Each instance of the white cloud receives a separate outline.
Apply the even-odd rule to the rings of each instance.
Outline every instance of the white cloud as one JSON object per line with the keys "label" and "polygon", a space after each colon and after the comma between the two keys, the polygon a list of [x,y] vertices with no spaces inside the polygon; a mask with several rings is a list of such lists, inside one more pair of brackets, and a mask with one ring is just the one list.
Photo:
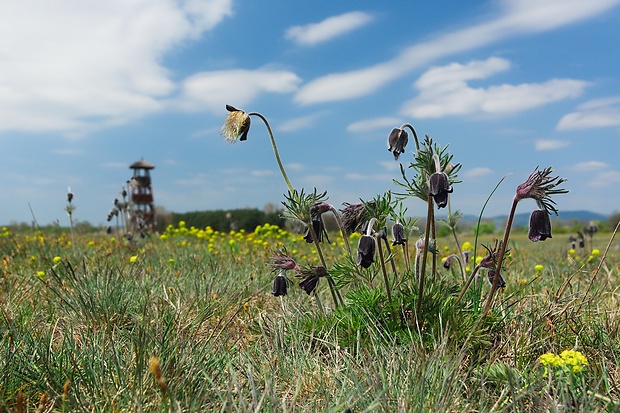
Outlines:
{"label": "white cloud", "polygon": [[620,171],[610,170],[601,173],[596,176],[590,183],[591,186],[600,187],[605,187],[613,185],[620,183]]}
{"label": "white cloud", "polygon": [[231,104],[241,109],[262,93],[290,93],[295,91],[301,80],[297,75],[289,71],[266,69],[248,70],[242,69],[204,72],[193,75],[183,82],[181,96],[175,103],[186,110],[202,110],[206,108],[216,113],[221,113],[226,104]]}
{"label": "white cloud", "polygon": [[335,16],[330,17],[318,23],[309,24],[301,26],[296,26],[289,28],[286,32],[286,38],[292,40],[301,45],[313,45],[327,41],[359,28],[371,22],[373,18],[369,13],[355,11]]}
{"label": "white cloud", "polygon": [[563,148],[569,145],[571,143],[567,141],[558,140],[546,139],[542,139],[535,142],[535,150],[538,151],[555,150]]}
{"label": "white cloud", "polygon": [[473,179],[491,175],[495,172],[491,169],[486,167],[474,167],[464,171],[463,175],[466,179],[467,178]]}
{"label": "white cloud", "polygon": [[366,119],[356,122],[349,124],[346,129],[347,131],[356,133],[368,131],[373,131],[379,129],[386,129],[386,140],[390,131],[395,127],[400,127],[403,122],[401,118],[395,117],[377,117],[379,118]]}
{"label": "white cloud", "polygon": [[313,114],[296,118],[290,119],[279,124],[276,129],[280,132],[290,132],[308,128],[314,125],[319,118],[324,114],[318,112],[317,114]]}
{"label": "white cloud", "polygon": [[609,168],[609,164],[603,162],[597,161],[589,161],[585,162],[582,162],[575,165],[574,165],[573,169],[577,171],[592,171],[601,170]]}
{"label": "white cloud", "polygon": [[513,36],[544,31],[589,18],[604,12],[620,2],[620,0],[594,0],[586,2],[582,0],[505,0],[500,3],[503,7],[496,17],[485,22],[441,35],[424,43],[418,43],[406,49],[393,59],[364,68],[346,72],[329,74],[309,82],[300,89],[295,98],[298,103],[305,104],[352,99],[363,96],[373,92],[387,83],[415,69],[428,64],[436,59],[487,45]]}
{"label": "white cloud", "polygon": [[571,130],[592,128],[605,127],[620,126],[620,97],[610,97],[612,98],[597,99],[586,102],[578,106],[576,111],[563,116],[558,123],[556,127],[557,130]]}
{"label": "white cloud", "polygon": [[161,63],[162,57],[170,50],[184,41],[196,38],[232,14],[232,0],[191,0],[180,2],[164,0],[123,0],[96,2],[78,2],[67,0],[25,0],[0,3],[0,125],[0,130],[19,130],[34,131],[53,130],[70,133],[81,133],[91,126],[120,124],[162,109],[160,99],[174,92],[176,87],[168,71]]}
{"label": "white cloud", "polygon": [[514,113],[541,106],[545,104],[560,100],[579,96],[588,83],[583,81],[568,79],[554,79],[541,83],[527,83],[516,85],[505,84],[494,86],[473,88],[467,82],[471,80],[482,79],[499,72],[507,70],[511,65],[507,60],[494,57],[481,61],[473,61],[466,64],[452,63],[445,66],[432,68],[422,75],[414,85],[419,91],[419,95],[402,106],[401,113],[405,116],[411,116],[415,118],[438,118],[451,115],[468,115],[475,114],[498,115]]}

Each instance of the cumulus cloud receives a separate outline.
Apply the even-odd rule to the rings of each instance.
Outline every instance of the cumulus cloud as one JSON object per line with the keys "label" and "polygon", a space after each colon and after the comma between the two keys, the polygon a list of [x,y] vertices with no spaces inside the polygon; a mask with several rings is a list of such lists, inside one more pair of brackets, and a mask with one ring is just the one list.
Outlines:
{"label": "cumulus cloud", "polygon": [[592,171],[603,170],[609,168],[609,164],[605,163],[606,162],[594,161],[588,161],[586,162],[582,162],[575,165],[574,165],[573,169],[577,171]]}
{"label": "cumulus cloud", "polygon": [[555,150],[563,148],[569,145],[571,143],[567,141],[548,139],[540,139],[535,142],[535,150],[540,151]]}
{"label": "cumulus cloud", "polygon": [[290,132],[308,128],[313,126],[317,121],[324,113],[317,113],[309,115],[295,118],[285,121],[278,125],[276,129],[280,132]]}
{"label": "cumulus cloud", "polygon": [[26,0],[0,3],[0,123],[0,129],[35,131],[54,130],[68,133],[85,130],[89,125],[119,124],[162,109],[161,98],[173,93],[176,87],[168,71],[161,63],[162,56],[181,42],[196,38],[232,14],[232,0],[191,0],[180,2],[172,2],[165,0],[135,0],[92,2]]}
{"label": "cumulus cloud", "polygon": [[432,68],[422,75],[414,85],[419,92],[417,97],[405,103],[401,109],[403,115],[418,118],[438,118],[451,115],[469,115],[473,114],[500,115],[518,112],[530,109],[560,100],[579,96],[589,83],[571,79],[554,79],[541,83],[527,83],[516,85],[506,84],[474,88],[469,85],[467,81],[483,79],[510,68],[510,63],[504,59],[492,57],[483,61],[473,61],[466,64],[454,63],[445,66]]}
{"label": "cumulus cloud", "polygon": [[371,22],[373,18],[370,14],[358,11],[356,11],[330,17],[318,23],[314,23],[305,25],[291,27],[286,32],[286,38],[302,45],[313,45],[327,41],[359,28]]}
{"label": "cumulus cloud", "polygon": [[241,109],[261,93],[290,93],[295,91],[301,80],[297,75],[289,71],[273,69],[259,69],[255,70],[239,69],[230,70],[203,72],[194,75],[188,78],[183,82],[181,95],[176,101],[179,106],[188,110],[202,110],[206,108],[216,113],[221,113],[226,104],[232,104]]}
{"label": "cumulus cloud", "polygon": [[620,126],[620,97],[611,97],[608,98],[592,100],[584,103],[578,106],[576,111],[563,116],[558,123],[556,127],[557,130],[572,130],[592,128]]}
{"label": "cumulus cloud", "polygon": [[513,36],[549,30],[598,15],[618,4],[620,0],[594,0],[586,2],[581,0],[503,0],[495,17],[481,23],[441,35],[428,41],[410,46],[392,59],[361,69],[338,73],[332,73],[309,82],[300,89],[295,98],[298,103],[305,104],[352,99],[363,96],[373,92],[387,83],[417,68],[424,66],[437,59],[461,52],[481,47]]}

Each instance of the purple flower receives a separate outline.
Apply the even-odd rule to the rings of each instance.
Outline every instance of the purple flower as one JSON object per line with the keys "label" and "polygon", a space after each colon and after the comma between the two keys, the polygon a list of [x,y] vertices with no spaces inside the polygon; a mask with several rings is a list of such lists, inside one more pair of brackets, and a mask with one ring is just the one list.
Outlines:
{"label": "purple flower", "polygon": [[398,160],[399,155],[405,151],[405,148],[408,142],[408,135],[406,131],[402,129],[398,128],[394,128],[391,132],[388,137],[388,150],[393,153],[395,160]]}
{"label": "purple flower", "polygon": [[272,294],[277,297],[279,296],[283,296],[287,295],[288,281],[283,272],[281,272],[274,278],[273,289]]}
{"label": "purple flower", "polygon": [[453,192],[453,188],[450,185],[449,179],[447,174],[443,172],[436,172],[431,174],[429,178],[429,193],[433,197],[438,208],[442,208],[446,206],[448,201],[448,195]]}
{"label": "purple flower", "polygon": [[373,236],[369,235],[361,235],[358,245],[358,249],[357,264],[364,268],[368,268],[374,261],[374,257],[376,246],[375,240]]}
{"label": "purple flower", "polygon": [[405,236],[405,231],[403,225],[399,223],[395,223],[392,228],[392,232],[393,236],[392,244],[393,246],[398,245],[404,245],[407,240]]}
{"label": "purple flower", "polygon": [[548,238],[552,238],[551,231],[550,214],[545,210],[534,210],[531,215],[530,220],[528,237],[532,242],[543,241]]}

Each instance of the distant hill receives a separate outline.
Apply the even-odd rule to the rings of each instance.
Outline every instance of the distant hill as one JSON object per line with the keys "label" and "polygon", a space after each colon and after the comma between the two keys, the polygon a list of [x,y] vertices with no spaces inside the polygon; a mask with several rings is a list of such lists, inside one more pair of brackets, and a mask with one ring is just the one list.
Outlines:
{"label": "distant hill", "polygon": [[[585,210],[578,210],[576,211],[560,211],[558,217],[552,214],[551,218],[552,220],[569,221],[577,221],[585,223],[589,223],[591,221],[607,221],[608,217],[609,216]],[[513,226],[528,226],[531,213],[531,211],[529,212],[519,213],[515,215]],[[497,227],[503,226],[507,217],[506,215],[500,215],[489,218],[483,218],[488,221],[490,219],[494,221]],[[462,219],[465,222],[469,224],[474,224],[478,221],[478,216],[472,215],[464,215]]]}

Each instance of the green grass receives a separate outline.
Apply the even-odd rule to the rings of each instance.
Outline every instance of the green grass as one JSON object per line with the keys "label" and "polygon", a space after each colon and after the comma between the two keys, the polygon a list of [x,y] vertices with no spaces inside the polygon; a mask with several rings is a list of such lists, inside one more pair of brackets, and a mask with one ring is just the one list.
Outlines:
{"label": "green grass", "polygon": [[[285,298],[270,295],[273,276],[266,265],[273,249],[280,245],[313,262],[312,245],[284,233],[263,230],[253,234],[211,234],[204,237],[185,230],[164,239],[146,239],[133,246],[101,236],[77,237],[72,249],[65,238],[18,234],[2,235],[0,245],[4,258],[0,268],[0,412],[27,411],[81,412],[220,411],[228,412],[271,411],[302,412],[425,411],[440,412],[618,411],[619,393],[620,329],[618,281],[620,253],[612,247],[604,265],[596,272],[611,234],[597,234],[593,246],[602,252],[588,262],[589,250],[578,260],[568,259],[569,244],[560,236],[533,245],[524,234],[514,233],[506,277],[507,287],[498,296],[493,314],[479,325],[476,297],[484,301],[489,284],[477,283],[459,306],[453,303],[462,283],[459,272],[438,267],[438,275],[428,277],[422,314],[416,319],[409,310],[417,294],[415,283],[404,281],[397,294],[400,305],[390,309],[379,289],[342,289],[347,305],[335,310],[325,280],[319,284],[319,299],[328,312],[323,314],[316,300],[293,285]],[[589,364],[582,373],[555,372],[546,374],[538,356],[574,348],[586,355]],[[162,381],[158,383],[149,367],[154,356],[161,364]],[[438,241],[439,250],[454,248],[450,237]],[[341,246],[326,247],[328,256],[342,255]],[[474,242],[473,235],[459,234],[460,240]],[[381,286],[382,276],[378,274],[371,282]]]}

